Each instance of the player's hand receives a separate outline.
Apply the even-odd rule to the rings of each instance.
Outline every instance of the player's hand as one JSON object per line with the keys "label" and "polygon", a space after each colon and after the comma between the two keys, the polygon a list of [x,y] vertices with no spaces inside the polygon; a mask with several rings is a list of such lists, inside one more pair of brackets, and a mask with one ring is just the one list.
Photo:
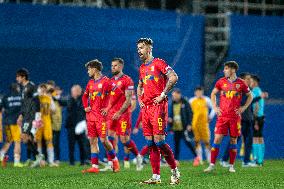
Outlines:
{"label": "player's hand", "polygon": [[159,97],[154,98],[154,105],[156,105],[160,103],[164,98],[165,97],[157,96]]}
{"label": "player's hand", "polygon": [[209,124],[212,120],[213,119],[208,118],[208,122]]}
{"label": "player's hand", "polygon": [[23,116],[21,115],[20,115],[17,120],[17,125],[20,126],[22,125]]}
{"label": "player's hand", "polygon": [[91,111],[91,107],[90,106],[84,109],[86,113],[87,113]]}
{"label": "player's hand", "polygon": [[257,124],[255,124],[254,127],[257,132],[259,129],[259,125]]}
{"label": "player's hand", "polygon": [[192,131],[192,127],[193,126],[189,125],[188,124],[187,129],[190,133]]}
{"label": "player's hand", "polygon": [[101,113],[104,117],[105,116],[108,114],[108,109],[106,108],[102,109],[101,108]]}
{"label": "player's hand", "polygon": [[140,108],[144,108],[145,106],[143,102],[141,101],[139,102]]}
{"label": "player's hand", "polygon": [[222,112],[221,114],[221,111],[219,107],[215,107],[214,110],[217,116],[221,116]]}
{"label": "player's hand", "polygon": [[119,119],[120,115],[121,117],[121,113],[119,111],[117,112],[113,115],[112,120],[116,120]]}
{"label": "player's hand", "polygon": [[132,133],[136,135],[139,131],[139,129],[138,128],[134,128]]}
{"label": "player's hand", "polygon": [[262,92],[261,94],[261,98],[268,98],[269,96],[268,92]]}
{"label": "player's hand", "polygon": [[241,115],[245,110],[245,109],[242,105],[240,108],[235,110],[236,114]]}

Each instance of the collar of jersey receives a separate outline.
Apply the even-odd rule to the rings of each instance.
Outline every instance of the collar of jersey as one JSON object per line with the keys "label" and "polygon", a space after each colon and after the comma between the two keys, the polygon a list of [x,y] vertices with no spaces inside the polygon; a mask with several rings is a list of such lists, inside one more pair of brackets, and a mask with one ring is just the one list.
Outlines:
{"label": "collar of jersey", "polygon": [[93,79],[94,82],[96,83],[100,81],[104,76],[103,74],[98,80]]}
{"label": "collar of jersey", "polygon": [[115,76],[113,77],[115,81],[116,80],[117,80],[123,77],[124,75],[123,73],[121,76],[116,78]]}
{"label": "collar of jersey", "polygon": [[233,83],[236,81],[237,81],[238,77],[235,77],[237,78],[233,81],[230,81],[229,78],[226,78],[228,82]]}
{"label": "collar of jersey", "polygon": [[147,66],[151,64],[152,64],[152,63],[155,58],[153,57],[154,58],[150,61],[144,64]]}

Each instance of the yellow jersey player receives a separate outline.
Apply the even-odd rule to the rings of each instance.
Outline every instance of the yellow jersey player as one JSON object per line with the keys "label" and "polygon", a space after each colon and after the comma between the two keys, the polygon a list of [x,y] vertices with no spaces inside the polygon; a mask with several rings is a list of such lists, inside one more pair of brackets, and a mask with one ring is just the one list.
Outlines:
{"label": "yellow jersey player", "polygon": [[46,84],[40,84],[38,88],[39,97],[40,103],[40,108],[42,124],[42,127],[39,127],[36,132],[36,139],[39,153],[42,153],[42,139],[44,138],[47,148],[48,162],[50,166],[57,166],[54,162],[54,150],[52,140],[52,133],[51,116],[51,112],[54,111],[55,107],[54,103],[52,99],[47,93],[47,88]]}
{"label": "yellow jersey player", "polygon": [[[195,96],[190,99],[189,102],[191,106],[193,112],[192,127],[196,144],[196,151],[198,156],[200,160],[200,164],[204,163],[203,162],[202,157],[202,149],[201,142],[203,142],[205,146],[206,157],[208,162],[210,162],[210,136],[209,123],[213,118],[215,115],[210,98],[206,96],[203,95],[204,91],[202,87],[196,87],[195,90]],[[209,109],[211,109],[211,110],[209,114]]]}

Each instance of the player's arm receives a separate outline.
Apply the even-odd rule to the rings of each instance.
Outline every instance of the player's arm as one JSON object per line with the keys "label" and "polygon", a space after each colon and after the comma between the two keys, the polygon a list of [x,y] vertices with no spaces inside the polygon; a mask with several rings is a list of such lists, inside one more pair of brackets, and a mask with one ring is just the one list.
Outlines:
{"label": "player's arm", "polygon": [[144,106],[143,102],[142,102],[143,88],[143,83],[140,79],[137,87],[137,91],[138,101],[141,108],[145,107]]}
{"label": "player's arm", "polygon": [[221,115],[221,112],[217,104],[216,97],[217,93],[218,95],[219,89],[215,87],[212,91],[211,94],[211,98],[212,106],[214,110],[218,117],[219,116]]}
{"label": "player's arm", "polygon": [[132,90],[125,90],[125,95],[126,99],[119,111],[115,113],[112,119],[115,120],[119,118],[128,108],[131,104]]}
{"label": "player's arm", "polygon": [[246,93],[247,98],[248,97],[244,105],[240,107],[237,111],[237,113],[241,115],[248,107],[251,103],[253,99],[253,96],[251,91],[250,91]]}
{"label": "player's arm", "polygon": [[139,128],[141,124],[142,120],[142,112],[140,111],[138,118],[135,124],[135,126],[133,130],[133,134],[137,134],[139,132]]}
{"label": "player's arm", "polygon": [[159,96],[154,99],[154,103],[157,104],[162,101],[173,88],[177,82],[178,81],[178,77],[176,73],[173,69],[168,69],[167,73],[166,74],[167,78],[167,82],[165,87],[163,91],[160,95],[161,96]]}
{"label": "player's arm", "polygon": [[89,90],[88,83],[85,90],[85,91],[82,96],[82,102],[85,112],[90,112],[91,110],[91,108],[88,103],[89,95]]}
{"label": "player's arm", "polygon": [[213,108],[212,103],[210,99],[211,98],[205,97],[206,98],[206,102],[209,109],[210,109],[209,118],[209,122],[214,118],[215,114],[215,112]]}

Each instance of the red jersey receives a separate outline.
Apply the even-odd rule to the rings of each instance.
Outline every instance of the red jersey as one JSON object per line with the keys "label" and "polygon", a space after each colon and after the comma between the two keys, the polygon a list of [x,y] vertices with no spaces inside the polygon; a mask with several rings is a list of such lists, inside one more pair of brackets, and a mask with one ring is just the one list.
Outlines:
{"label": "red jersey", "polygon": [[167,80],[167,76],[166,76],[172,68],[168,65],[166,63],[164,60],[158,58],[154,58],[153,60],[147,63],[143,63],[140,67],[140,76],[139,78],[142,83],[144,91],[144,93],[142,97],[141,98],[142,102],[146,105],[153,104],[153,99],[158,96],[162,93],[166,85]]}
{"label": "red jersey", "polygon": [[234,81],[233,82],[229,81],[226,77],[222,77],[224,78],[219,79],[216,84],[215,87],[216,88],[220,91],[220,105],[219,105],[221,112],[221,116],[224,117],[237,117],[240,115],[236,114],[236,109],[239,109],[241,105],[242,95],[247,93],[251,91],[250,90],[249,88],[244,81],[244,80],[238,78]]}
{"label": "red jersey", "polygon": [[94,121],[96,117],[101,115],[101,109],[106,108],[108,104],[109,96],[109,95],[111,88],[110,80],[107,76],[102,76],[100,79],[96,80],[93,79],[89,80],[82,98],[82,100],[84,108],[88,107],[89,106],[91,107],[91,111],[87,116],[87,120],[90,121]]}
{"label": "red jersey", "polygon": [[[120,77],[112,77],[110,81],[111,81],[112,88],[110,94],[110,103],[112,103],[111,105],[110,114],[115,113],[120,110],[120,109],[126,100],[125,93],[128,90],[133,91],[134,89],[134,83],[132,79],[128,76],[124,74]],[[126,111],[129,112],[131,111],[131,104]]]}

